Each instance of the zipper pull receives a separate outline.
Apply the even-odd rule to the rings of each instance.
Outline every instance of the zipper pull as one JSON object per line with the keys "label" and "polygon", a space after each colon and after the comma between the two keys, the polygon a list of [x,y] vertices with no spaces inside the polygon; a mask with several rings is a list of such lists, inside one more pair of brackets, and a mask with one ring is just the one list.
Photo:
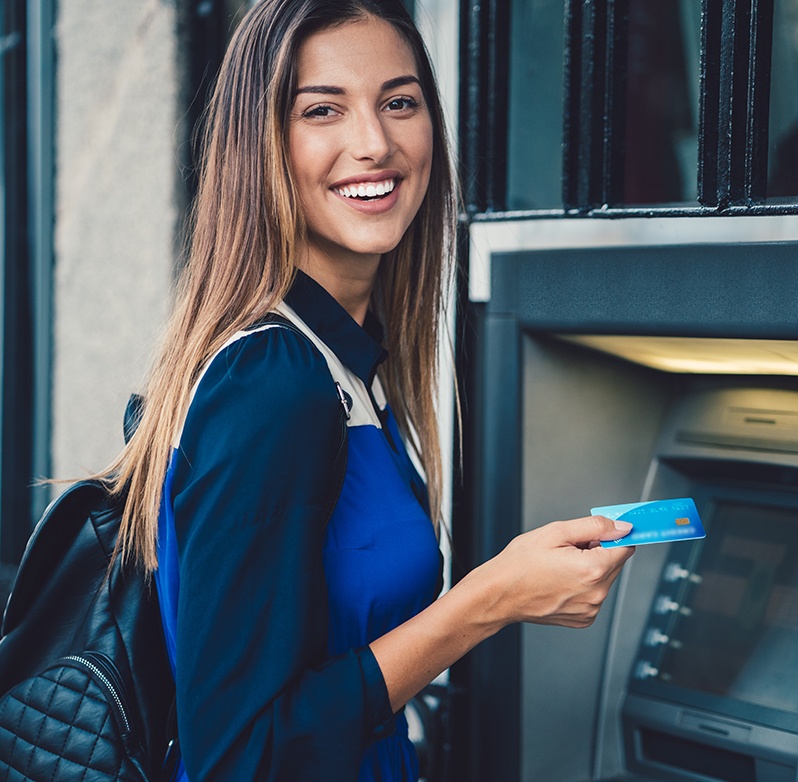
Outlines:
{"label": "zipper pull", "polygon": [[350,420],[351,416],[351,411],[353,402],[351,396],[345,392],[340,383],[336,381],[335,384],[337,393],[347,419]]}
{"label": "zipper pull", "polygon": [[169,741],[162,768],[162,778],[167,782],[175,782],[180,765],[181,755],[179,741],[176,737]]}

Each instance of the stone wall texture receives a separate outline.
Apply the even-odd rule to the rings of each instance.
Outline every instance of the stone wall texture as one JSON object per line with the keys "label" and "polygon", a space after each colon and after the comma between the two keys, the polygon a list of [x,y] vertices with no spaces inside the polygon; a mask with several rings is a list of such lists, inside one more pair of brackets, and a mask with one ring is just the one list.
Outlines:
{"label": "stone wall texture", "polygon": [[57,114],[52,468],[54,477],[78,477],[103,468],[118,454],[122,444],[122,416],[129,393],[140,389],[168,309],[177,247],[177,225],[180,214],[177,152],[180,142],[177,13],[173,3],[162,0],[69,0],[59,3],[57,27]]}

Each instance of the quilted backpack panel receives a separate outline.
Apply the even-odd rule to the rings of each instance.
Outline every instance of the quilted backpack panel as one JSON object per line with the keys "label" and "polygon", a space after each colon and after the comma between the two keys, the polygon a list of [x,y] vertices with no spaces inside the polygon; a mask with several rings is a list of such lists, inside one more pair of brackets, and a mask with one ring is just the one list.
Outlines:
{"label": "quilted backpack panel", "polygon": [[135,741],[122,706],[104,674],[84,665],[82,661],[64,660],[16,686],[0,700],[0,777],[11,782],[141,782],[146,779],[122,747]]}

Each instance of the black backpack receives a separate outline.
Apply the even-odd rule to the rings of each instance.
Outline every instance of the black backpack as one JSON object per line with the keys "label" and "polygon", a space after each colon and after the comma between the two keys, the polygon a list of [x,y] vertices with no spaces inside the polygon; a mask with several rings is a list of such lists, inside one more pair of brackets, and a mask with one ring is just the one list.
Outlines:
{"label": "black backpack", "polygon": [[175,687],[166,652],[159,607],[154,586],[146,583],[142,574],[116,560],[109,576],[108,571],[121,520],[122,500],[110,498],[102,482],[86,480],[74,484],[49,506],[29,540],[3,617],[0,646],[0,779],[16,782],[92,782],[169,780],[176,754],[176,724],[173,716]]}
{"label": "black backpack", "polygon": [[[28,543],[10,595],[0,631],[0,780],[19,782],[170,782],[180,759],[175,706],[175,686],[165,647],[162,622],[154,584],[146,583],[143,574],[116,561],[108,579],[107,574],[120,526],[124,498],[111,498],[102,482],[87,480],[71,485],[45,512]],[[347,420],[352,398],[342,389],[347,379],[325,348],[324,354]],[[124,430],[126,442],[133,435],[143,407],[143,397],[133,394],[125,411]],[[311,341],[305,329],[280,315],[270,314],[254,325],[251,330],[273,325],[292,330]],[[347,443],[344,425],[343,448]]]}

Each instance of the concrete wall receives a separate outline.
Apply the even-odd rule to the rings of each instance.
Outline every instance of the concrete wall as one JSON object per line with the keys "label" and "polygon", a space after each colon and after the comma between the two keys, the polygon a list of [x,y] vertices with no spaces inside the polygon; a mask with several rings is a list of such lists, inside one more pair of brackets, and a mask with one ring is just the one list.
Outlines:
{"label": "concrete wall", "polygon": [[167,0],[64,0],[58,4],[57,39],[57,105],[52,474],[58,477],[75,477],[104,468],[122,446],[121,421],[128,394],[139,389],[168,308],[176,248],[177,222],[181,211],[176,150],[181,142],[179,123],[179,56],[176,3]]}
{"label": "concrete wall", "polygon": [[[56,44],[56,173],[51,476],[70,479],[105,468],[122,446],[121,421],[128,395],[140,388],[168,310],[178,242],[178,223],[185,205],[179,169],[185,157],[188,134],[183,110],[192,96],[187,95],[181,32],[186,22],[176,0],[61,0],[57,5]],[[457,85],[457,5],[450,0],[416,0],[416,14],[434,59],[451,131],[455,128]],[[240,2],[231,0],[228,7],[231,17]]]}

